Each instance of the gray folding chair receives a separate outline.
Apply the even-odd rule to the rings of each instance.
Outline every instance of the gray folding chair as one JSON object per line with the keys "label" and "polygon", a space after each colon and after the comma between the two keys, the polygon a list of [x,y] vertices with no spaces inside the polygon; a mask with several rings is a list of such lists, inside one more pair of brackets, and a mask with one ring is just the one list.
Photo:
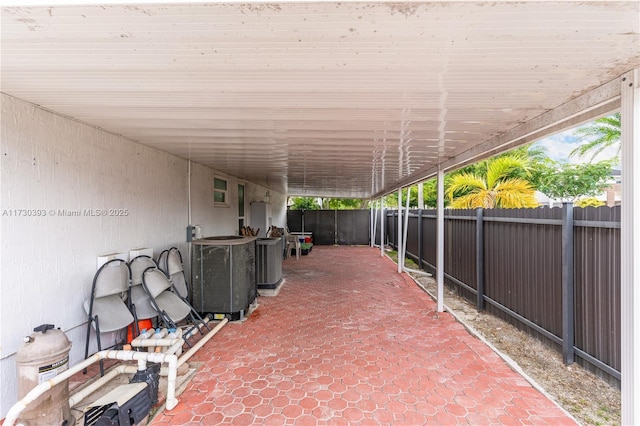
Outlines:
{"label": "gray folding chair", "polygon": [[[85,350],[85,360],[89,354],[90,329],[93,325],[96,335],[98,351],[102,351],[101,333],[114,332],[125,328],[134,322],[134,318],[125,302],[129,294],[130,269],[126,261],[119,259],[113,259],[100,267],[94,276],[90,298],[84,302],[84,308],[88,316],[88,321]],[[102,359],[100,365],[101,375],[105,374]]]}
{"label": "gray folding chair", "polygon": [[166,267],[164,270],[173,285],[176,292],[180,297],[186,300],[189,296],[189,290],[184,271],[181,253],[176,247],[173,247],[168,250],[166,258]]}
{"label": "gray folding chair", "polygon": [[[172,289],[172,284],[164,273],[158,268],[154,266],[146,269],[142,274],[143,286],[150,299],[150,302],[164,323],[169,328],[178,328],[178,323],[190,317],[191,323],[184,335],[187,335],[203,321],[194,315],[196,312],[191,305],[177,295]],[[186,339],[186,343],[190,346],[190,343]]]}
{"label": "gray folding chair", "polygon": [[152,319],[157,317],[158,313],[151,303],[149,296],[143,287],[143,272],[148,268],[157,266],[156,262],[151,257],[144,255],[140,255],[131,260],[129,264],[131,275],[129,307],[135,319],[134,326],[136,336],[141,332],[138,328],[138,321],[148,319]]}
{"label": "gray folding chair", "polygon": [[[159,256],[160,268],[169,279],[173,287],[173,291],[182,299],[186,302],[190,304],[189,297],[189,287],[186,278],[181,254],[178,248],[173,247],[167,250],[166,250]],[[202,322],[206,329],[210,330],[207,324],[203,320],[199,313],[194,309],[192,313],[196,321]]]}

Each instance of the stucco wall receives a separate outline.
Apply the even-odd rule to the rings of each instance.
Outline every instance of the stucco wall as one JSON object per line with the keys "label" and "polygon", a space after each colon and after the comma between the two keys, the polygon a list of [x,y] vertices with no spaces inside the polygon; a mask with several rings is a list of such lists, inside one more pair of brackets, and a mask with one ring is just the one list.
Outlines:
{"label": "stucco wall", "polygon": [[[17,398],[14,356],[26,334],[41,323],[52,323],[64,330],[73,344],[71,355],[72,366],[83,358],[86,315],[81,304],[89,295],[98,255],[116,252],[128,252],[131,248],[152,247],[156,256],[162,249],[176,245],[187,255],[188,247],[185,238],[189,215],[188,190],[190,185],[192,223],[201,225],[206,235],[237,234],[237,178],[227,176],[232,191],[229,208],[213,208],[213,176],[219,174],[204,166],[192,164],[190,182],[188,161],[47,111],[25,102],[2,94],[0,202],[0,286],[0,419]],[[285,196],[271,191],[275,217],[284,218],[286,213]],[[246,182],[248,193],[263,193],[267,189]],[[101,210],[107,210],[107,216],[96,214]],[[110,341],[114,336],[103,336],[103,341]]]}

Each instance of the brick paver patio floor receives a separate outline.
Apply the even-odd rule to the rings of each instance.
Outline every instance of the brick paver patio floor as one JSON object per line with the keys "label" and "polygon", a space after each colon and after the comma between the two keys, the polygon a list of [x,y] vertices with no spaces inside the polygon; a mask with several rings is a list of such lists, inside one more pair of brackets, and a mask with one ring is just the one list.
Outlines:
{"label": "brick paver patio floor", "polygon": [[406,274],[397,274],[395,264],[373,248],[316,246],[307,257],[285,259],[283,266],[286,282],[276,297],[259,297],[259,307],[244,322],[227,324],[192,360],[204,363],[182,395],[176,409],[158,415],[151,424],[156,426],[197,424],[334,425],[346,424],[373,425],[525,424],[550,425],[575,424],[563,411],[510,368],[488,347],[470,334],[448,313],[437,314],[435,304]]}

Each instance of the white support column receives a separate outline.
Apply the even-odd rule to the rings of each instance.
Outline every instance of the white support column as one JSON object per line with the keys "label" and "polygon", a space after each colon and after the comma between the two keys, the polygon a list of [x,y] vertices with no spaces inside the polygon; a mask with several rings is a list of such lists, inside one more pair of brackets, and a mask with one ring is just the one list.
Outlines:
{"label": "white support column", "polygon": [[437,176],[437,243],[436,248],[437,252],[436,269],[437,297],[437,312],[443,312],[444,310],[443,298],[444,268],[444,172],[439,168]]}
{"label": "white support column", "polygon": [[369,232],[370,238],[370,247],[372,247],[373,249],[374,243],[374,203],[370,201],[370,234]]}
{"label": "white support column", "polygon": [[384,255],[384,246],[385,248],[384,235],[385,229],[386,215],[384,211],[384,197],[381,197],[380,202],[380,209],[381,213],[380,216],[381,220],[380,227],[380,254],[382,258]]}
{"label": "white support column", "polygon": [[379,202],[380,201],[376,200],[371,204],[374,209],[373,221],[371,237],[371,247],[375,247],[375,240],[377,229],[377,221]]}
{"label": "white support column", "polygon": [[405,262],[407,246],[408,232],[409,208],[410,198],[409,193],[410,195],[410,188],[409,186],[407,196],[405,200],[405,214],[403,228],[402,260],[401,265],[401,270],[405,272]]}
{"label": "white support column", "polygon": [[640,286],[640,267],[634,267],[640,264],[640,226],[634,223],[635,215],[640,214],[640,197],[637,201],[634,197],[640,191],[640,68],[624,74],[621,80],[621,118],[622,170],[621,255],[621,381],[622,425],[640,424],[640,366],[635,366],[633,361],[640,357]]}
{"label": "white support column", "polygon": [[400,273],[402,272],[402,265],[401,256],[403,256],[402,252],[402,188],[398,188],[398,209],[397,232],[397,236],[396,240],[398,260],[397,265],[397,272]]}
{"label": "white support column", "polygon": [[424,199],[423,186],[423,182],[420,182],[418,185],[418,204],[417,208],[420,209],[424,209]]}

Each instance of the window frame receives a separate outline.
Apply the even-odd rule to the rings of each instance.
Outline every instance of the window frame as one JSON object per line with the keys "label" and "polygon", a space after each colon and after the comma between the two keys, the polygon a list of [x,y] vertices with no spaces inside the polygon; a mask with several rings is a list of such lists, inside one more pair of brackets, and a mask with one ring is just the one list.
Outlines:
{"label": "window frame", "polygon": [[[214,192],[213,198],[215,207],[229,207],[229,184],[228,179],[220,176],[214,176],[213,188]],[[215,187],[219,181],[224,183],[224,189]],[[217,194],[221,194],[223,201],[216,201]]]}

